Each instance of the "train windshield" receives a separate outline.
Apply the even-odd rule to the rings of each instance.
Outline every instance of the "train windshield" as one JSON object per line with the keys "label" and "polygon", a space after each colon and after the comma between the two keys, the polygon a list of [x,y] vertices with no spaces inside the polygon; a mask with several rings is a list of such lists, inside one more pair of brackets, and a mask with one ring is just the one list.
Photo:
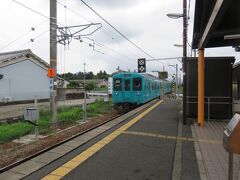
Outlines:
{"label": "train windshield", "polygon": [[121,78],[115,78],[114,81],[114,91],[121,91],[122,89],[122,85],[121,80],[122,82]]}
{"label": "train windshield", "polygon": [[125,80],[125,91],[130,91],[130,80]]}
{"label": "train windshield", "polygon": [[136,91],[141,91],[142,89],[142,82],[141,78],[133,78],[133,90]]}

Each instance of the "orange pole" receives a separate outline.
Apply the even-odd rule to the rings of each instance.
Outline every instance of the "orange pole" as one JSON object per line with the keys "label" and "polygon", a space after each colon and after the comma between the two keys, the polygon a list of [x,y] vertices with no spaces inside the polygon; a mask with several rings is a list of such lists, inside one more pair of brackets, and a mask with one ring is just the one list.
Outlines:
{"label": "orange pole", "polygon": [[198,64],[198,126],[203,127],[204,125],[204,49],[199,49]]}

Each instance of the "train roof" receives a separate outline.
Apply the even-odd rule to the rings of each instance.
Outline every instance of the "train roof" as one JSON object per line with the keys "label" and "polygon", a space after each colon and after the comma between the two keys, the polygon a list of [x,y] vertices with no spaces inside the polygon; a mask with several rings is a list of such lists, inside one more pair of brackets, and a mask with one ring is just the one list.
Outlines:
{"label": "train roof", "polygon": [[142,76],[148,78],[156,80],[161,80],[157,77],[152,75],[153,74],[143,73],[129,72],[123,72],[113,75],[113,77],[118,76],[129,74],[130,75]]}
{"label": "train roof", "polygon": [[[113,77],[118,77],[125,74],[129,74],[139,76],[145,77],[153,80],[160,81],[162,82],[162,80],[155,76],[151,74],[146,73],[142,73],[130,72],[121,72],[116,74],[115,74],[111,77],[115,78]],[[168,82],[170,81],[166,80],[164,81]]]}

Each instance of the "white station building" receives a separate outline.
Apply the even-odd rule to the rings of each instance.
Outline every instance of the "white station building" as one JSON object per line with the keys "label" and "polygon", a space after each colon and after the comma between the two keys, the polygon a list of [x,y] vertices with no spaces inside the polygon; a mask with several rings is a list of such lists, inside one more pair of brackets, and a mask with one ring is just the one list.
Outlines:
{"label": "white station building", "polygon": [[47,71],[49,66],[46,62],[36,55],[29,49],[25,50],[0,53],[0,102],[19,101],[23,101],[34,100],[35,98],[40,99],[49,99],[50,97],[49,83],[50,79],[47,75]]}

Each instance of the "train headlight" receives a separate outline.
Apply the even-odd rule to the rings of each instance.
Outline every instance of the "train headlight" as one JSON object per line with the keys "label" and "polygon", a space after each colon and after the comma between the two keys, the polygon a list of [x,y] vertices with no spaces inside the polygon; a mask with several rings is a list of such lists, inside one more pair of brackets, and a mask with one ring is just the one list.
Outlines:
{"label": "train headlight", "polygon": [[138,91],[137,93],[138,97],[140,94]]}
{"label": "train headlight", "polygon": [[118,95],[117,91],[115,94],[116,95]]}

